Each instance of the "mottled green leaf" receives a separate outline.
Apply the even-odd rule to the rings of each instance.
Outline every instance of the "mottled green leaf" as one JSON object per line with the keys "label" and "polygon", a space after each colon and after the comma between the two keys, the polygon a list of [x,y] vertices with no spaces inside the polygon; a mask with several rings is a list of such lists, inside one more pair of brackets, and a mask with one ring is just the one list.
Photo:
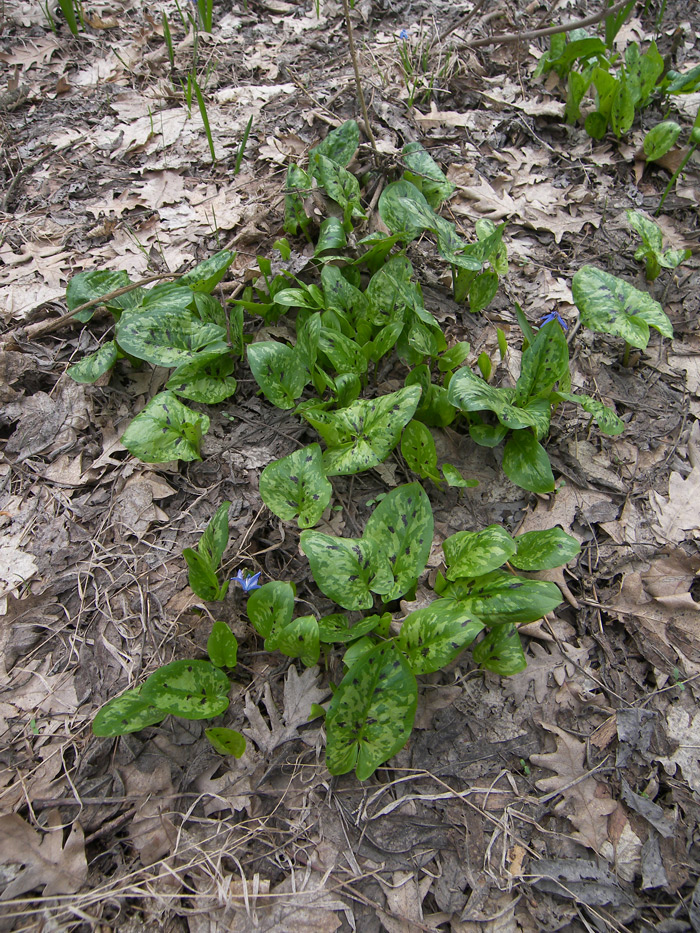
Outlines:
{"label": "mottled green leaf", "polygon": [[207,652],[212,663],[217,667],[235,668],[237,663],[237,655],[238,643],[236,637],[226,623],[219,621],[215,621],[210,635],[207,642]]}
{"label": "mottled green leaf", "polygon": [[498,273],[488,270],[477,275],[469,287],[468,298],[471,313],[479,313],[489,305],[495,296],[498,289],[499,278]]}
{"label": "mottled green leaf", "polygon": [[510,558],[510,563],[516,568],[526,571],[538,571],[561,566],[575,557],[580,551],[580,543],[557,526],[550,529],[528,532],[515,538],[517,549],[516,554]]}
{"label": "mottled green leaf", "polygon": [[403,321],[406,309],[413,305],[415,297],[415,289],[412,279],[412,265],[404,255],[398,255],[390,258],[384,266],[372,276],[365,294],[369,303],[368,316],[373,324],[380,326],[399,320]]}
{"label": "mottled green leaf", "polygon": [[484,628],[484,624],[466,612],[461,604],[451,599],[434,600],[428,607],[412,612],[403,622],[397,642],[399,648],[407,657],[410,666],[415,675],[427,674],[438,670],[452,661],[464,647],[468,646]]}
{"label": "mottled green leaf", "polygon": [[404,429],[401,440],[401,452],[409,468],[423,478],[429,478],[438,483],[441,482],[441,478],[437,470],[437,454],[434,440],[428,428],[420,422],[412,419]]}
{"label": "mottled green leaf", "polygon": [[543,418],[547,413],[541,404],[522,407],[514,405],[515,389],[504,387],[499,388],[491,386],[466,366],[457,371],[451,379],[447,393],[448,401],[462,411],[473,412],[488,410],[494,412],[503,426],[515,429],[542,425]]}
{"label": "mottled green leaf", "polygon": [[177,459],[187,461],[201,459],[200,452],[201,437],[209,430],[210,418],[193,411],[183,404],[173,393],[166,391],[155,396],[127,428],[120,442],[135,456],[145,462],[166,462]]}
{"label": "mottled green leaf", "polygon": [[[338,217],[330,217],[323,221],[320,227],[318,239],[314,252],[314,256],[317,257],[330,250],[339,251],[347,245],[347,237],[342,223]],[[327,257],[324,261],[328,261]]]}
{"label": "mottled green leaf", "polygon": [[177,368],[166,384],[166,388],[181,396],[196,402],[207,404],[219,404],[234,394],[237,386],[236,380],[231,375],[236,363],[229,353],[211,352],[205,350],[200,352]]}
{"label": "mottled green leaf", "polygon": [[378,204],[379,214],[385,224],[392,233],[400,234],[404,240],[410,241],[416,238],[425,230],[435,231],[437,227],[437,216],[423,194],[409,181],[401,180],[390,184],[383,189]]}
{"label": "mottled green leaf", "polygon": [[218,568],[228,543],[229,533],[228,514],[231,503],[225,500],[219,507],[201,536],[197,546],[198,553],[214,568]]}
{"label": "mottled green leaf", "polygon": [[93,720],[92,731],[96,736],[105,737],[113,737],[138,731],[148,726],[158,723],[164,719],[167,713],[153,705],[151,701],[142,697],[140,688],[135,688],[127,691],[107,702],[98,712]]}
{"label": "mottled green leaf", "polygon": [[449,487],[460,488],[471,488],[479,485],[478,480],[466,479],[456,467],[446,462],[442,467],[443,476]]}
{"label": "mottled green leaf", "polygon": [[375,614],[366,617],[353,625],[350,625],[348,618],[344,613],[333,613],[322,618],[318,621],[320,642],[328,644],[336,643],[349,644],[365,636],[375,630],[382,621],[383,617]]}
{"label": "mottled green leaf", "polygon": [[[80,306],[131,284],[129,277],[125,271],[91,270],[79,273],[69,281],[66,291],[66,302],[68,310],[71,311]],[[75,314],[74,319],[84,323],[90,320],[97,306]]]}
{"label": "mottled green leaf", "polygon": [[222,727],[212,727],[205,730],[205,734],[216,751],[223,755],[231,755],[237,758],[241,758],[245,751],[246,747],[246,739],[242,734],[233,729]]}
{"label": "mottled green leaf", "polygon": [[412,483],[397,487],[384,497],[367,521],[362,540],[371,542],[375,553],[388,560],[393,576],[381,585],[375,580],[370,581],[371,590],[382,595],[385,602],[395,599],[404,594],[415,584],[427,561],[432,543],[434,525],[430,501],[419,483]]}
{"label": "mottled green leaf", "polygon": [[284,581],[271,581],[251,593],[247,601],[247,612],[249,620],[256,630],[263,638],[268,639],[273,631],[288,625],[292,618],[294,609],[295,591],[292,584]]}
{"label": "mottled green leaf", "polygon": [[525,669],[527,665],[519,635],[515,626],[510,623],[503,623],[492,627],[483,640],[474,647],[472,654],[475,662],[481,666],[501,676],[510,676],[518,673]]}
{"label": "mottled green leaf", "polygon": [[297,518],[299,528],[309,528],[318,522],[331,499],[332,487],[328,481],[324,470],[321,449],[318,444],[313,444],[268,465],[262,472],[259,482],[260,495],[267,506],[279,517],[287,521]]}
{"label": "mottled green leaf", "polygon": [[668,120],[658,123],[647,133],[644,139],[643,147],[647,160],[652,161],[659,159],[668,152],[673,147],[681,133],[681,128],[676,122]]}
{"label": "mottled green leaf", "polygon": [[68,368],[67,373],[75,382],[88,384],[93,383],[113,367],[118,357],[118,349],[115,341],[111,340],[102,345],[99,349]]}
{"label": "mottled green leaf", "polygon": [[626,282],[608,273],[590,266],[584,266],[573,276],[572,289],[574,300],[580,312],[581,322],[592,330],[623,337],[629,345],[643,349],[648,345],[649,327],[653,327],[666,337],[673,338],[672,326],[661,305],[647,293],[638,290]]}
{"label": "mottled green leaf", "polygon": [[447,564],[447,579],[453,581],[461,577],[472,577],[485,574],[503,565],[516,551],[516,545],[511,536],[502,526],[493,524],[478,532],[462,531],[447,538],[442,544]]}
{"label": "mottled green leaf", "polygon": [[290,409],[301,395],[309,379],[309,375],[302,355],[286,345],[275,341],[261,341],[250,345],[247,350],[248,362],[254,377],[266,398],[273,404],[282,409]]}
{"label": "mottled green leaf", "polygon": [[407,169],[404,173],[404,178],[415,185],[422,193],[432,208],[437,209],[443,201],[447,200],[455,190],[455,186],[448,180],[440,168],[419,142],[409,142],[402,148],[402,160]]}
{"label": "mottled green leaf", "polygon": [[438,360],[438,368],[441,373],[451,372],[460,365],[467,357],[471,348],[469,342],[458,342],[443,353]]}
{"label": "mottled green leaf", "polygon": [[318,348],[328,359],[337,374],[352,373],[362,376],[367,370],[367,359],[361,347],[353,340],[341,333],[326,327],[322,327],[319,336]]}
{"label": "mottled green leaf", "polygon": [[222,353],[227,351],[226,329],[214,324],[206,324],[187,310],[134,310],[123,313],[116,329],[117,344],[128,354],[156,365],[171,368],[191,360],[198,351],[206,349]]}
{"label": "mottled green leaf", "polygon": [[358,780],[366,780],[375,770],[403,747],[411,734],[417,703],[417,684],[410,667],[392,641],[376,647],[361,657],[348,671],[334,694],[326,716],[327,745],[326,750],[327,765],[331,774],[343,774],[355,768]]}
{"label": "mottled green leaf", "polygon": [[529,430],[520,430],[512,433],[504,447],[502,466],[505,473],[512,482],[524,489],[541,494],[553,491],[555,487],[554,479],[549,458],[544,448]]}
{"label": "mottled green leaf", "polygon": [[196,720],[215,717],[225,711],[229,704],[228,696],[230,685],[228,678],[223,672],[208,661],[200,660],[182,660],[173,662],[160,668],[149,677],[141,688],[141,696],[165,712],[185,718]]}
{"label": "mottled green leaf", "polygon": [[365,214],[361,207],[359,183],[355,176],[335,162],[320,154],[316,154],[310,161],[311,172],[316,177],[328,196],[344,210],[344,225],[347,230],[352,217],[364,218]]}
{"label": "mottled green leaf", "polygon": [[328,476],[350,474],[369,469],[384,461],[399,440],[402,429],[413,416],[422,392],[418,386],[412,386],[378,398],[366,400],[358,400],[348,407],[335,412],[302,412],[303,416],[312,424],[334,432],[336,442],[324,453],[324,465]]}
{"label": "mottled green leaf", "polygon": [[570,383],[568,346],[563,330],[557,321],[553,320],[542,327],[522,355],[521,372],[516,385],[515,403],[524,406],[528,400],[548,396],[558,381],[566,391]]}
{"label": "mottled green leaf", "polygon": [[313,577],[322,592],[345,609],[364,609],[371,608],[374,601],[369,584],[373,574],[373,543],[362,539],[340,538],[313,531],[305,531],[301,534],[300,547],[309,560]]}
{"label": "mottled green leaf", "polygon": [[235,258],[235,252],[224,249],[200,263],[181,277],[178,284],[190,287],[193,291],[209,294],[222,279]]}
{"label": "mottled green leaf", "polygon": [[562,601],[561,592],[554,583],[519,577],[502,570],[496,570],[475,580],[460,580],[447,584],[441,595],[445,598],[455,599],[462,602],[464,611],[481,620],[488,626],[503,622],[518,624],[536,621],[555,609]]}
{"label": "mottled green leaf", "polygon": [[202,555],[190,548],[184,548],[183,555],[188,567],[189,585],[195,594],[207,601],[215,601],[223,598],[215,567]]}
{"label": "mottled green leaf", "polygon": [[349,120],[329,132],[323,141],[309,152],[311,162],[316,154],[322,155],[341,166],[345,167],[349,164],[359,144],[359,127],[355,120]]}
{"label": "mottled green leaf", "polygon": [[273,633],[265,642],[266,651],[278,650],[290,657],[294,658],[298,657],[308,667],[312,666],[318,662],[320,651],[318,622],[314,616],[310,615],[296,618],[287,624],[276,628]]}
{"label": "mottled green leaf", "polygon": [[556,398],[579,405],[592,416],[602,433],[610,435],[617,435],[623,432],[625,428],[624,422],[615,414],[613,410],[599,401],[587,395],[557,392]]}

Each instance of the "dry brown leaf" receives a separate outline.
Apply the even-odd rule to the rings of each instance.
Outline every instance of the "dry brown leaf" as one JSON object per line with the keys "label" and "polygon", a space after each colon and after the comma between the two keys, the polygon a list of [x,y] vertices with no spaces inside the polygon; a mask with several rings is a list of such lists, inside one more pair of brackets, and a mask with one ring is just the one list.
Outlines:
{"label": "dry brown leaf", "polygon": [[555,772],[554,776],[538,780],[535,785],[541,790],[561,794],[563,799],[554,807],[556,813],[569,819],[577,829],[572,838],[610,860],[614,854],[608,836],[608,816],[616,809],[617,803],[610,796],[608,787],[591,777],[582,778],[588,770],[585,763],[586,753],[586,744],[553,725],[542,723],[541,725],[557,737],[557,750],[553,753],[529,756],[532,763]]}
{"label": "dry brown leaf", "polygon": [[68,839],[63,844],[63,827],[58,809],[49,812],[47,831],[42,833],[33,828],[15,813],[0,818],[0,837],[2,841],[0,848],[0,864],[21,866],[19,873],[7,885],[0,896],[0,901],[18,897],[34,889],[41,888],[44,897],[77,892],[86,881],[87,873],[83,831],[77,821],[72,825]]}
{"label": "dry brown leaf", "polygon": [[433,880],[432,876],[424,876],[419,883],[414,872],[404,871],[395,871],[392,875],[391,884],[379,879],[382,888],[386,897],[388,911],[378,911],[378,915],[387,933],[417,933],[424,929],[422,903],[432,884]]}
{"label": "dry brown leaf", "polygon": [[340,927],[342,922],[337,913],[347,911],[345,903],[333,893],[326,891],[326,877],[313,873],[292,870],[282,883],[273,890],[268,898],[259,897],[256,907],[247,912],[243,904],[235,913],[233,922],[225,927],[227,933],[312,933],[334,933]]}
{"label": "dry brown leaf", "polygon": [[529,690],[530,684],[534,684],[534,695],[537,703],[542,705],[548,692],[554,688],[554,684],[550,685],[549,678],[550,672],[557,686],[561,686],[568,678],[572,678],[578,669],[575,665],[583,666],[588,659],[589,649],[585,647],[577,647],[563,643],[561,647],[550,644],[549,649],[543,645],[534,642],[529,645],[527,659],[527,669],[507,679],[505,686],[506,693],[513,697],[518,706],[522,703]]}
{"label": "dry brown leaf", "polygon": [[170,815],[172,808],[174,793],[169,762],[153,755],[142,754],[137,762],[126,766],[122,772],[127,795],[146,798],[138,807],[129,825],[129,835],[133,844],[138,851],[143,865],[150,865],[169,853],[177,838],[177,829]]}
{"label": "dry brown leaf", "polygon": [[693,791],[700,794],[700,713],[696,713],[692,719],[688,711],[678,706],[672,706],[668,711],[666,718],[667,730],[667,735],[670,741],[679,745],[671,756],[658,758],[668,774],[673,776],[680,767],[684,779]]}
{"label": "dry brown leaf", "polygon": [[250,694],[246,695],[245,713],[249,721],[249,728],[242,731],[257,744],[262,753],[269,755],[281,744],[298,736],[298,727],[308,722],[312,704],[320,704],[328,694],[328,689],[318,687],[316,683],[319,671],[318,667],[307,668],[300,677],[292,665],[288,671],[284,685],[284,708],[281,716],[274,702],[269,683],[264,686],[263,701],[271,724],[268,726],[257,705],[253,703]]}

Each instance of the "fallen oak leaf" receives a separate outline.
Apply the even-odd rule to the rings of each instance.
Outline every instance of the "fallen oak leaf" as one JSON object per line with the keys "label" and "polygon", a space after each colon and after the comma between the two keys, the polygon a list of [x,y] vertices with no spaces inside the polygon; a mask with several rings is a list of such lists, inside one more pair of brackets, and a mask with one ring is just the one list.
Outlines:
{"label": "fallen oak leaf", "polygon": [[18,875],[5,888],[0,896],[0,900],[12,899],[40,887],[44,897],[62,894],[73,894],[81,888],[87,877],[87,864],[84,846],[84,835],[79,823],[75,822],[64,845],[63,828],[59,812],[53,809],[49,814],[47,831],[43,834],[32,827],[15,813],[0,817],[0,837],[4,841],[0,850],[0,864],[17,864],[23,866]]}
{"label": "fallen oak leaf", "polygon": [[607,786],[595,780],[588,772],[585,766],[586,744],[553,725],[541,723],[542,727],[557,736],[557,747],[556,752],[530,756],[530,762],[555,772],[553,776],[536,780],[536,787],[553,795],[561,794],[562,800],[554,807],[554,812],[569,819],[578,831],[572,835],[575,840],[597,852],[604,857],[612,860],[614,853],[608,837],[608,816],[617,808],[617,803],[610,796]]}

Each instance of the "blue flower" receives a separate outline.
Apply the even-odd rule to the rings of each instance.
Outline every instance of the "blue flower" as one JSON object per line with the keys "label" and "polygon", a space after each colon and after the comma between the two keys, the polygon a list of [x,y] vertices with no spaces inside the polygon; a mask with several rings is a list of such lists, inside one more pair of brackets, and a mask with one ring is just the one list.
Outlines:
{"label": "blue flower", "polygon": [[261,575],[261,571],[254,574],[243,573],[245,572],[239,569],[235,576],[231,578],[231,582],[240,584],[244,592],[249,592],[260,588],[258,581]]}
{"label": "blue flower", "polygon": [[405,28],[400,31],[399,36],[400,39],[405,41],[409,38],[407,30]]}
{"label": "blue flower", "polygon": [[543,326],[548,323],[555,320],[558,322],[564,331],[568,331],[568,325],[560,315],[556,312],[551,312],[542,318],[540,322],[540,326]]}

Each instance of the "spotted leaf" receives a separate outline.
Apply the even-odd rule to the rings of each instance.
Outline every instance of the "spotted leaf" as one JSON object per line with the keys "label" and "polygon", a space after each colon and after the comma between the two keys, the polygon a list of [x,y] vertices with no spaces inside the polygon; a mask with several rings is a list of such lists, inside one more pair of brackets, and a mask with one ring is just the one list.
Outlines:
{"label": "spotted leaf", "polygon": [[157,707],[150,701],[141,696],[140,688],[135,688],[127,691],[107,702],[98,712],[93,722],[92,728],[95,735],[103,737],[112,737],[132,733],[159,722],[168,714]]}
{"label": "spotted leaf", "polygon": [[656,329],[665,337],[673,338],[672,326],[661,305],[646,292],[638,290],[625,281],[594,267],[584,266],[573,276],[572,289],[574,301],[579,310],[582,324],[592,330],[622,337],[629,345],[643,349],[648,345],[650,326]]}
{"label": "spotted leaf", "polygon": [[248,362],[254,377],[266,398],[273,404],[282,409],[290,409],[301,395],[309,379],[309,375],[302,355],[292,348],[276,341],[262,341],[249,345],[247,352]]}
{"label": "spotted leaf", "polygon": [[302,550],[309,560],[313,577],[322,592],[345,609],[363,609],[372,608],[373,598],[369,585],[375,570],[373,566],[374,551],[372,543],[363,539],[345,539],[313,531],[304,531],[301,536],[300,543]]}
{"label": "spotted leaf", "polygon": [[364,528],[363,541],[370,542],[374,553],[388,560],[391,574],[386,581],[375,578],[370,583],[372,590],[382,595],[385,602],[395,599],[407,592],[415,584],[427,561],[432,543],[434,525],[430,501],[419,483],[413,483],[398,487],[388,494],[375,509]]}
{"label": "spotted leaf", "polygon": [[525,669],[527,665],[519,635],[515,625],[508,623],[502,623],[492,627],[483,640],[474,648],[472,653],[475,662],[486,669],[502,676],[508,676],[516,674]]}
{"label": "spotted leaf", "polygon": [[223,672],[208,661],[200,660],[182,660],[173,662],[160,668],[149,677],[141,688],[141,696],[162,711],[185,718],[196,720],[215,717],[225,711],[229,704],[228,694],[230,686],[228,678]]}
{"label": "spotted leaf", "polygon": [[352,474],[369,469],[384,461],[397,444],[403,428],[413,416],[422,392],[419,386],[410,386],[388,395],[369,400],[358,400],[348,407],[335,412],[320,413],[321,417],[316,417],[316,413],[303,412],[304,417],[315,426],[317,421],[322,423],[326,431],[326,438],[332,435],[336,442],[325,451],[324,464],[328,476]]}
{"label": "spotted leaf", "polygon": [[333,774],[343,774],[355,768],[358,780],[366,780],[382,764],[402,748],[410,736],[417,705],[417,686],[415,677],[408,664],[392,641],[378,646],[363,655],[348,671],[338,687],[329,707],[326,718],[327,747],[326,755],[329,771]]}
{"label": "spotted leaf", "polygon": [[536,621],[555,609],[562,601],[561,591],[554,583],[519,577],[502,570],[497,570],[473,580],[461,579],[447,584],[441,594],[444,598],[456,599],[463,603],[463,609],[489,626],[504,622],[520,624]]}
{"label": "spotted leaf", "polygon": [[460,603],[449,599],[439,599],[434,601],[427,607],[411,613],[403,622],[397,643],[402,652],[406,655],[412,671],[417,675],[430,673],[439,670],[455,658],[463,648],[469,645],[484,628],[484,624],[469,614]]}
{"label": "spotted leaf", "polygon": [[295,593],[294,586],[290,583],[282,581],[271,581],[251,593],[247,601],[247,612],[249,620],[259,634],[266,640],[272,636],[274,631],[288,625],[293,616]]}
{"label": "spotted leaf", "polygon": [[[180,308],[161,308],[154,310],[144,308],[125,312],[121,317],[116,330],[116,339],[120,348],[132,356],[162,367],[173,368],[191,360],[198,351],[205,349],[225,353],[228,349],[225,329],[218,325],[203,322],[188,310]],[[192,295],[189,289],[180,288],[176,290],[178,294]]]}
{"label": "spotted leaf", "polygon": [[301,659],[305,666],[310,667],[317,663],[320,655],[319,628],[318,622],[314,616],[309,615],[295,618],[285,625],[277,626],[265,643],[265,648],[270,651],[278,650],[289,657]]}
{"label": "spotted leaf", "polygon": [[266,505],[279,517],[286,521],[297,519],[300,528],[308,528],[317,523],[330,501],[333,488],[328,481],[324,470],[321,449],[318,444],[313,444],[268,465],[263,471],[260,477],[259,486],[261,496]]}
{"label": "spotted leaf", "polygon": [[564,565],[580,553],[580,543],[557,526],[550,529],[528,532],[515,538],[517,551],[510,561],[513,566],[523,571],[536,571],[548,569]]}
{"label": "spotted leaf", "polygon": [[516,551],[516,545],[511,536],[502,526],[494,524],[478,532],[462,531],[449,537],[442,543],[447,565],[447,579],[452,581],[462,577],[473,577],[483,575],[503,565]]}
{"label": "spotted leaf", "polygon": [[159,463],[174,460],[192,461],[201,459],[200,453],[201,437],[209,430],[210,418],[206,415],[197,413],[186,406],[171,392],[165,391],[156,395],[130,424],[121,438],[122,444],[135,456],[145,462]]}

